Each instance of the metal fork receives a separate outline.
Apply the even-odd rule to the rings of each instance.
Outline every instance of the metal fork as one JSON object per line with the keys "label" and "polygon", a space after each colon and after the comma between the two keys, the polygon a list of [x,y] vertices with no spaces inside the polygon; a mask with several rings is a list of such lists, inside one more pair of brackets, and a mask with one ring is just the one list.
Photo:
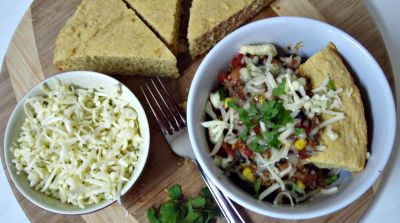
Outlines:
{"label": "metal fork", "polygon": [[179,156],[191,159],[196,167],[199,169],[201,175],[209,189],[224,216],[229,223],[238,223],[245,222],[229,198],[222,194],[218,189],[205,174],[195,157],[190,143],[186,124],[186,120],[184,115],[175,99],[171,95],[161,81],[159,77],[155,80],[151,79],[150,84],[146,82],[145,86],[141,86],[140,88],[153,114],[165,137],[174,152]]}

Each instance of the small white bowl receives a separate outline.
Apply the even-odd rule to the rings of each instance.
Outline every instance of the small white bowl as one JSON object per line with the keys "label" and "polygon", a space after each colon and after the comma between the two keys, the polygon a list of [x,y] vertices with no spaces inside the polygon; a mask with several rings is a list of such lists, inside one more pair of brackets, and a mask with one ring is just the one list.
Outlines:
{"label": "small white bowl", "polygon": [[15,142],[19,135],[22,124],[26,116],[24,110],[23,106],[26,100],[31,97],[43,94],[41,90],[45,83],[51,86],[55,84],[58,79],[64,84],[72,84],[84,88],[97,88],[102,87],[106,92],[115,93],[117,89],[121,86],[122,91],[121,98],[129,103],[136,111],[138,115],[138,119],[141,134],[144,139],[144,142],[140,151],[139,159],[137,165],[134,169],[130,179],[122,188],[121,195],[125,194],[133,185],[136,182],[143,170],[149,153],[150,135],[148,121],[142,106],[133,93],[124,85],[112,77],[100,73],[85,71],[75,71],[58,74],[43,81],[31,89],[17,104],[8,121],[5,133],[4,150],[6,164],[10,177],[19,191],[30,201],[40,207],[52,212],[63,214],[85,214],[99,210],[115,202],[117,200],[105,200],[97,204],[83,208],[83,209],[69,204],[65,204],[58,200],[33,189],[29,185],[29,183],[25,176],[17,174],[15,166],[12,162],[13,154],[10,150],[10,146]]}
{"label": "small white bowl", "polygon": [[[276,17],[258,21],[245,26],[233,32],[218,43],[207,55],[197,70],[190,89],[188,101],[188,129],[191,143],[197,159],[205,172],[223,193],[242,206],[260,214],[273,217],[287,219],[306,219],[325,215],[340,210],[356,200],[370,188],[382,172],[391,153],[395,137],[396,125],[395,107],[392,93],[382,70],[372,56],[360,43],[344,32],[330,25],[315,20],[297,17]],[[330,42],[334,43],[355,79],[361,89],[370,135],[368,144],[371,154],[364,171],[358,174],[343,174],[339,182],[339,190],[336,194],[299,205],[293,208],[289,207],[274,206],[270,203],[258,201],[230,181],[213,162],[209,155],[209,150],[205,134],[205,130],[200,124],[205,118],[204,110],[208,95],[217,85],[217,76],[219,72],[227,69],[230,61],[242,45],[265,43],[270,42],[281,47],[286,47],[289,43],[293,46],[300,41],[304,44],[298,54],[309,57],[323,48]]]}

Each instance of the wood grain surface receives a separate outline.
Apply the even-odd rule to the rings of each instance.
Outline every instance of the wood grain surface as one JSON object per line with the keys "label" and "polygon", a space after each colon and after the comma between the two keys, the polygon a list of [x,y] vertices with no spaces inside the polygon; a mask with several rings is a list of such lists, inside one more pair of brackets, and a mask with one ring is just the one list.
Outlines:
{"label": "wood grain surface", "polygon": [[[33,86],[44,79],[59,72],[52,65],[55,38],[68,17],[73,13],[80,0],[71,0],[67,1],[57,0],[35,0],[30,8],[26,13],[16,31],[8,49],[0,76],[0,131],[1,147],[3,146],[4,130],[9,116],[17,101]],[[181,184],[184,194],[195,195],[204,184],[196,169],[191,162],[183,160],[175,155],[169,148],[150,113],[149,108],[145,105],[145,110],[149,117],[152,140],[148,161],[144,172],[137,183],[133,187],[122,199],[122,205],[116,203],[102,210],[91,214],[80,216],[67,216],[52,213],[39,208],[24,198],[16,189],[10,180],[11,187],[18,201],[28,217],[33,222],[147,222],[145,213],[150,206],[157,206],[168,198],[165,189],[175,184]],[[393,90],[394,82],[388,58],[381,38],[376,27],[366,9],[359,0],[278,0],[258,14],[254,20],[281,15],[301,16],[313,18],[332,24],[347,32],[364,45],[373,55],[385,72]],[[318,218],[305,221],[290,221],[270,218],[256,214],[242,207],[238,207],[248,222],[357,222],[365,211],[373,197],[372,189],[358,200],[346,208],[335,213]],[[181,76],[178,80],[163,79],[170,89],[174,89],[173,95],[181,101],[185,100],[194,74],[203,57],[191,61],[185,53],[178,57]],[[143,99],[138,87],[149,79],[141,77],[115,76],[131,89],[142,103]],[[4,165],[3,148],[0,148],[1,161]],[[6,176],[9,178],[5,164]]]}

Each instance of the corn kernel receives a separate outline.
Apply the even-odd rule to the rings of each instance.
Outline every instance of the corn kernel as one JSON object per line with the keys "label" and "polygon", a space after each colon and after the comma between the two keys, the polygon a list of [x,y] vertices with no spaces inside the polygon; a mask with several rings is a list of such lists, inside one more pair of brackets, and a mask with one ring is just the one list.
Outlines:
{"label": "corn kernel", "polygon": [[263,104],[265,99],[263,95],[259,95],[261,96],[258,96],[258,102],[261,104]]}
{"label": "corn kernel", "polygon": [[245,167],[242,172],[242,175],[244,179],[245,180],[249,182],[255,182],[255,180],[256,180],[254,175],[253,175],[252,171],[249,167]]}
{"label": "corn kernel", "polygon": [[296,184],[297,188],[300,188],[298,189],[304,190],[305,188],[305,186],[303,182],[298,180],[297,182],[296,180]]}
{"label": "corn kernel", "polygon": [[224,107],[226,108],[230,107],[228,105],[228,103],[233,101],[234,100],[230,97],[228,97],[224,99]]}
{"label": "corn kernel", "polygon": [[298,150],[302,150],[306,147],[307,143],[307,140],[303,138],[299,138],[301,139],[297,139],[294,144],[295,148]]}

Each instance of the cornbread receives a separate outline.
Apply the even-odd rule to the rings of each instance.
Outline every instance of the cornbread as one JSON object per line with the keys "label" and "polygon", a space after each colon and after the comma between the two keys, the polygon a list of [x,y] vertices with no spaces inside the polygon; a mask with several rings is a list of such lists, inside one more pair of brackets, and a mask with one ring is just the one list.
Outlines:
{"label": "cornbread", "polygon": [[178,42],[178,37],[180,14],[180,0],[151,0],[153,1],[145,0],[125,0],[137,13],[161,38],[175,54],[177,52]]}
{"label": "cornbread", "polygon": [[227,34],[254,16],[263,8],[269,4],[272,0],[220,0],[216,1],[212,0],[193,0],[191,8],[188,29],[188,33],[189,51],[192,58],[205,52],[206,51]]}
{"label": "cornbread", "polygon": [[[332,129],[340,136],[334,141],[330,140],[326,128],[321,132],[320,137],[321,142],[326,146],[326,150],[317,153],[308,159],[319,167],[338,168],[342,168],[352,172],[359,172],[364,169],[367,151],[367,127],[364,113],[364,109],[359,90],[355,84],[351,75],[338,54],[334,45],[331,43],[326,47],[308,59],[305,63],[300,66],[300,74],[310,80],[313,88],[320,85],[327,78],[333,80],[337,88],[342,88],[343,92],[340,97],[343,103],[338,112],[343,112],[346,118],[332,124]],[[331,116],[323,115],[322,121],[327,120]]]}
{"label": "cornbread", "polygon": [[120,0],[83,0],[72,17],[66,23],[57,37],[54,55],[54,62],[55,66],[64,71],[75,70],[88,70],[97,71],[110,74],[121,74],[132,75],[136,74],[148,76],[155,75],[173,77],[178,77],[177,62],[175,57],[169,50],[132,10],[128,9],[125,3]]}

